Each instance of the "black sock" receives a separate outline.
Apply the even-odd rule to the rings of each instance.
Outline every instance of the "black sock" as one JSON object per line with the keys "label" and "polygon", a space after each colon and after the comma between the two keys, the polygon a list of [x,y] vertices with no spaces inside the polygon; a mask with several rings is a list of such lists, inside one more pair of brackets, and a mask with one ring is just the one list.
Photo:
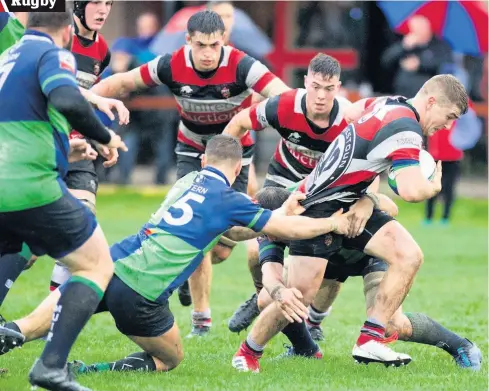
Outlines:
{"label": "black sock", "polygon": [[114,362],[100,363],[94,364],[87,366],[85,370],[82,370],[82,372],[94,372],[117,371],[136,371],[149,372],[156,371],[156,365],[151,355],[150,355],[145,352],[136,352],[120,360]]}
{"label": "black sock", "polygon": [[24,269],[29,259],[24,258],[20,253],[16,254],[8,254],[0,257],[0,306],[1,306],[11,287],[21,273]]}
{"label": "black sock", "polygon": [[96,309],[103,296],[103,291],[92,281],[82,277],[74,276],[66,283],[61,296],[54,310],[51,327],[47,336],[46,343],[41,359],[46,367],[61,368],[65,366],[68,355],[77,337]]}
{"label": "black sock", "polygon": [[411,323],[412,327],[412,335],[407,341],[412,342],[430,345],[438,347],[444,350],[453,356],[458,354],[457,349],[466,344],[466,340],[449,330],[445,328],[424,314],[420,313],[407,313],[405,314]]}
{"label": "black sock", "polygon": [[287,325],[281,332],[287,336],[293,347],[296,354],[308,356],[315,354],[320,348],[312,338],[310,334],[304,321],[302,323],[294,322]]}

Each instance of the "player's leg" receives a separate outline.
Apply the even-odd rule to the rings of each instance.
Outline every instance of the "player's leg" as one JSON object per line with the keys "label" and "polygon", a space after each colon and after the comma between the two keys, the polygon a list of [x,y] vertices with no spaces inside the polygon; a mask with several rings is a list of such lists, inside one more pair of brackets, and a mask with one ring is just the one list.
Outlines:
{"label": "player's leg", "polygon": [[[310,331],[311,336],[314,341],[321,341],[325,340],[324,334],[321,325],[322,321],[329,315],[332,309],[332,305],[339,293],[343,282],[335,279],[323,279],[321,286],[313,301],[309,306],[309,314],[306,323],[309,333]],[[326,268],[328,269],[330,265]]]}
{"label": "player's leg", "polygon": [[71,195],[67,193],[58,200],[49,205],[20,212],[25,222],[29,218],[30,225],[18,233],[26,236],[25,240],[35,253],[40,249],[40,254],[46,253],[66,264],[73,276],[67,283],[53,313],[50,329],[46,339],[46,344],[41,356],[31,370],[29,377],[32,384],[47,388],[64,387],[68,390],[76,390],[79,385],[70,379],[66,370],[66,360],[70,350],[78,335],[98,306],[104,291],[113,273],[113,264],[110,256],[108,244],[102,231],[91,212]]}
{"label": "player's leg", "polygon": [[[255,289],[255,291],[250,298],[240,305],[229,320],[228,325],[230,331],[239,333],[243,330],[248,328],[260,312],[257,304],[258,296],[263,287],[262,282],[262,277],[261,268],[259,264],[258,244],[257,240],[251,240],[247,242],[247,253],[248,265]],[[268,169],[267,179],[265,180],[264,187],[270,186],[279,187],[284,187],[284,184],[288,184],[292,185],[293,181],[289,180],[284,177],[288,172],[284,169],[280,170],[271,164]],[[279,183],[272,179],[281,178],[279,179],[284,182]]]}
{"label": "player's leg", "polygon": [[[21,252],[13,254],[6,254],[0,257],[0,307],[1,307],[11,287],[26,267],[31,259],[35,258],[27,245],[24,242]],[[3,319],[0,314],[0,322]]]}
{"label": "player's leg", "polygon": [[115,275],[108,287],[104,297],[104,301],[113,318],[118,329],[121,333],[127,336],[144,350],[144,352],[136,352],[118,360],[87,365],[77,360],[74,364],[75,372],[82,373],[112,371],[168,371],[176,367],[183,360],[183,349],[178,327],[175,323],[167,301],[160,303],[148,300],[133,290]]}
{"label": "player's leg", "polygon": [[258,305],[258,297],[261,293],[263,288],[262,281],[262,275],[261,268],[259,264],[258,243],[256,239],[246,241],[247,251],[248,267],[253,280],[253,283],[256,291],[242,304],[237,309],[229,320],[228,325],[230,331],[239,333],[241,331],[248,328],[260,312]]}
{"label": "player's leg", "polygon": [[[76,198],[95,215],[96,211],[96,193],[98,189],[98,179],[95,173],[95,169],[92,161],[82,161],[69,165],[69,170],[65,179],[68,188],[71,194]],[[58,260],[56,260],[52,273],[50,284],[50,290],[52,291],[70,279],[71,275],[67,267],[67,266]],[[80,168],[85,171],[70,170],[73,168]]]}
{"label": "player's leg", "polygon": [[[386,335],[390,336],[397,332],[399,340],[434,346],[442,349],[451,355],[458,366],[475,370],[479,370],[481,366],[482,356],[478,347],[468,340],[447,329],[426,315],[421,313],[403,313],[401,306],[389,321],[386,328]],[[371,312],[377,292],[379,286],[387,269],[385,263],[379,260],[376,260],[366,269],[364,277],[364,290],[366,301],[367,317]]]}
{"label": "player's leg", "polygon": [[386,345],[392,340],[385,337],[385,328],[387,323],[402,303],[410,288],[417,272],[423,261],[423,255],[421,250],[407,230],[389,216],[375,209],[362,234],[356,238],[345,240],[344,244],[364,252],[376,258],[382,259],[390,266],[379,285],[373,304],[368,317],[361,330],[360,335],[353,349],[352,354],[356,360],[364,362],[381,362],[387,365],[403,365],[409,363],[412,359],[407,355],[395,352]]}
{"label": "player's leg", "polygon": [[[309,336],[309,340],[304,339],[304,330],[308,334],[305,326],[305,322],[299,323],[295,322],[290,324],[284,317],[280,309],[277,305],[269,305],[259,316],[247,338],[241,345],[238,351],[233,358],[232,365],[237,369],[243,371],[250,371],[259,372],[259,366],[258,360],[261,356],[265,346],[271,338],[283,330],[284,334],[288,337],[292,344],[292,354],[308,356],[314,356],[319,352],[319,348]],[[303,294],[303,301],[305,305],[309,305],[314,298],[321,284],[324,274],[327,262],[325,259],[321,258],[302,256],[294,256],[290,258],[287,286],[297,288]]]}

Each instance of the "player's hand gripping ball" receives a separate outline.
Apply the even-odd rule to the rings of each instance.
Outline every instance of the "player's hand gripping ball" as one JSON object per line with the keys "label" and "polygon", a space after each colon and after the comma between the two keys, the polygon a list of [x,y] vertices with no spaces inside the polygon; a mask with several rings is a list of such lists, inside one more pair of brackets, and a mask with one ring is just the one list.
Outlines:
{"label": "player's hand gripping ball", "polygon": [[[431,181],[434,177],[436,172],[436,163],[434,159],[430,153],[425,150],[421,150],[419,156],[419,162],[423,176],[427,179]],[[390,168],[388,175],[388,183],[391,189],[397,194],[398,194],[396,179],[396,173]]]}

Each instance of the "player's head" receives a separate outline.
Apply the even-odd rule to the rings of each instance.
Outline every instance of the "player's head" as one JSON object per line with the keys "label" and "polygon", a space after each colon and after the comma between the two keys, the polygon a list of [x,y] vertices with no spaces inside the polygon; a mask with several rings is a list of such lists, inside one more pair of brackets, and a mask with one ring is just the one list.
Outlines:
{"label": "player's head", "polygon": [[212,71],[218,67],[221,51],[224,44],[224,34],[225,28],[222,18],[216,12],[209,10],[203,10],[191,16],[187,24],[187,31],[186,40],[192,49],[192,58],[195,68],[200,71]]}
{"label": "player's head", "polygon": [[468,111],[468,95],[463,85],[454,75],[442,74],[433,77],[424,84],[414,99],[413,103],[420,116],[420,124],[425,135],[429,136],[439,130],[446,128],[450,128],[455,120]]}
{"label": "player's head", "polygon": [[217,0],[215,1],[209,1],[207,4],[207,8],[215,12],[220,16],[223,21],[225,28],[225,44],[229,43],[230,38],[234,24],[234,7],[232,1],[223,1]]}
{"label": "player's head", "polygon": [[313,115],[319,115],[326,114],[331,110],[334,99],[341,85],[340,79],[341,69],[339,62],[335,58],[323,53],[318,53],[309,63],[307,75],[305,77],[305,87],[307,91],[307,102],[308,110],[311,110]]}
{"label": "player's head", "polygon": [[67,9],[65,12],[30,12],[28,18],[26,26],[27,29],[39,30],[46,33],[52,37],[57,46],[67,49],[71,49],[73,34],[73,20],[72,11]]}
{"label": "player's head", "polygon": [[82,27],[90,31],[100,31],[103,27],[107,19],[113,5],[113,1],[74,1],[74,14],[79,28]]}
{"label": "player's head", "polygon": [[257,192],[255,196],[256,201],[260,204],[260,206],[266,209],[273,210],[279,209],[285,202],[292,193],[286,189],[279,187],[271,186],[267,186]]}
{"label": "player's head", "polygon": [[[269,186],[271,187],[266,187],[257,192],[254,198],[259,204],[263,208],[271,210],[275,210],[280,208],[284,204],[291,194],[288,190],[280,187]],[[275,241],[279,238],[269,235],[267,235],[270,240]]]}
{"label": "player's head", "polygon": [[243,150],[241,145],[239,139],[226,135],[221,134],[213,137],[207,142],[206,146],[205,153],[202,159],[202,167],[209,166],[215,167],[224,173],[232,185],[242,169],[242,156]]}

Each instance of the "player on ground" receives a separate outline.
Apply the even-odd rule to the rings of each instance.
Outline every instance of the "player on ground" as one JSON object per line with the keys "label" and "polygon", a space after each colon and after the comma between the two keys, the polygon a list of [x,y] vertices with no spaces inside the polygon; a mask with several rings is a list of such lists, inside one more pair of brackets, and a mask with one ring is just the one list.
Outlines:
{"label": "player on ground", "polygon": [[[208,141],[202,163],[203,171],[190,173],[176,183],[159,209],[136,235],[131,236],[112,246],[111,254],[115,264],[115,274],[108,287],[98,311],[110,311],[119,330],[141,347],[145,351],[136,353],[116,362],[98,364],[87,367],[82,365],[79,371],[134,370],[167,371],[177,366],[184,356],[178,329],[168,305],[168,299],[172,292],[194,271],[222,234],[234,226],[247,227],[246,229],[231,229],[230,234],[234,239],[256,237],[255,232],[261,232],[279,237],[298,238],[312,237],[323,232],[346,232],[349,225],[348,216],[339,214],[327,219],[315,219],[285,215],[304,211],[297,203],[306,196],[293,195],[281,210],[271,211],[262,208],[247,196],[232,190],[231,186],[241,171],[242,159],[242,149],[239,140],[225,135],[217,135]],[[52,310],[61,291],[63,296],[67,287],[63,286],[54,292],[28,317],[5,325],[8,329],[24,333],[28,341],[39,338],[49,331]],[[9,351],[9,346],[0,346],[0,350]]]}
{"label": "player on ground", "polygon": [[[56,306],[44,351],[31,370],[29,376],[30,383],[51,390],[79,391],[88,390],[71,379],[66,368],[66,358],[77,336],[96,308],[113,273],[113,267],[107,242],[93,215],[68,192],[62,179],[67,169],[69,145],[68,136],[71,124],[89,137],[111,148],[125,148],[119,136],[107,130],[96,116],[89,104],[80,93],[76,83],[76,61],[70,52],[60,48],[71,46],[73,23],[71,11],[52,13],[30,13],[26,32],[21,41],[2,56],[0,60],[2,79],[0,86],[0,142],[4,156],[0,163],[0,186],[2,190],[2,202],[0,206],[0,254],[18,252],[25,242],[35,254],[60,258],[70,269],[73,274]],[[6,339],[13,340],[12,331],[0,327],[0,334],[9,334]]]}
{"label": "player on ground", "polygon": [[[295,89],[264,101],[257,106],[242,111],[229,123],[224,132],[233,136],[240,137],[250,129],[258,131],[271,127],[277,130],[281,136],[274,155],[270,162],[264,186],[273,186],[288,187],[303,179],[313,170],[321,156],[336,137],[346,126],[350,119],[348,111],[352,105],[347,99],[337,96],[340,86],[341,67],[336,59],[320,52],[311,61],[308,67],[308,72],[304,79],[305,89]],[[258,259],[258,242],[255,240],[248,242],[248,263],[256,291],[249,300],[240,306],[229,321],[230,331],[239,332],[248,327],[258,315],[257,296],[262,288],[262,274]],[[321,328],[313,326],[311,330],[317,340],[324,339]],[[333,281],[331,289],[338,289]],[[319,294],[328,294],[324,289]]]}
{"label": "player on ground", "polygon": [[[439,75],[428,80],[413,99],[384,99],[378,104],[372,103],[364,116],[351,124],[335,139],[307,180],[304,186],[307,198],[304,204],[308,216],[329,216],[332,209],[341,207],[346,209],[363,195],[371,182],[391,165],[395,172],[399,195],[408,202],[419,202],[437,194],[441,188],[441,167],[439,163],[433,182],[424,179],[419,166],[419,152],[422,147],[422,137],[450,125],[456,119],[467,111],[467,93],[459,81],[451,75]],[[375,209],[361,234],[351,239],[335,234],[321,236],[312,240],[292,242],[290,248],[291,256],[288,277],[288,285],[298,289],[302,294],[306,305],[310,304],[321,284],[328,260],[343,247],[351,248],[386,261],[389,267],[380,285],[370,312],[352,352],[354,359],[398,365],[410,362],[411,358],[405,354],[397,353],[385,345],[392,340],[385,337],[385,327],[403,301],[423,260],[421,250],[409,233],[397,221]],[[255,352],[256,365],[266,343],[289,323],[275,306],[269,306],[260,315],[247,340]],[[241,349],[236,358],[242,356]]]}
{"label": "player on ground", "polygon": [[[96,61],[85,56],[92,55],[95,59],[104,57],[108,63],[107,46],[100,35],[93,41],[82,38],[83,30],[77,29],[73,37],[74,47],[69,47],[75,52],[75,57],[81,66],[77,74],[79,81],[89,76],[90,72],[94,73],[98,66]],[[22,271],[29,267],[36,258],[24,243],[21,253],[4,255],[0,260],[2,267],[0,271],[0,307],[11,287]],[[25,30],[24,26],[27,21],[28,13],[24,12],[16,13],[5,12],[0,14],[0,52],[20,40]],[[80,91],[86,99],[112,120],[114,116],[112,110],[117,110],[120,124],[128,123],[129,113],[121,101],[101,97],[80,86]],[[80,1],[75,3],[76,11],[82,20],[86,20],[83,11],[87,8],[86,14],[91,25],[97,18],[101,19],[100,23],[104,21],[104,17],[99,15],[99,11],[112,2],[94,2]],[[104,164],[111,165],[115,163],[113,156],[117,153],[114,149],[111,154],[107,148],[99,145],[99,151],[109,160]],[[56,265],[54,270],[61,270],[62,281],[66,281],[70,277],[66,269]],[[74,162],[68,167],[92,167],[94,163],[90,161],[80,163]],[[70,177],[75,179],[83,174],[72,173],[69,169]],[[89,35],[93,37],[94,32],[90,31]],[[0,315],[0,325],[3,319]],[[88,87],[87,83],[81,83]],[[79,133],[71,132],[73,133],[79,136]]]}
{"label": "player on ground", "polygon": [[[387,324],[386,335],[390,336],[397,332],[399,340],[435,346],[444,350],[453,357],[457,366],[474,370],[480,370],[482,358],[481,352],[476,345],[445,328],[424,314],[418,313],[404,313],[400,307]],[[367,315],[372,307],[377,290],[387,268],[386,263],[355,250],[342,249],[329,259],[321,288],[329,287],[331,279],[337,281],[341,284],[350,277],[363,275],[364,290]],[[284,267],[284,254],[289,242],[269,240],[268,236],[264,235],[259,238],[260,242],[260,263],[263,269],[263,280],[265,289],[261,291],[257,302],[261,311],[274,300],[284,307],[288,305],[287,299],[291,299],[297,306],[302,303],[288,292],[298,292],[293,288],[287,289],[284,283],[287,279],[287,259]],[[269,187],[258,193],[256,198],[262,207],[272,210],[281,207],[282,203],[291,194],[284,189]],[[294,339],[294,344],[287,351],[286,355],[295,355],[310,356],[310,352],[315,352],[309,340]],[[398,212],[397,206],[385,195],[377,193],[374,195],[379,198],[379,208],[395,218]],[[336,295],[332,294],[322,302],[318,312],[325,311],[334,303]],[[270,297],[269,293],[273,293],[274,299]]]}
{"label": "player on ground", "polygon": [[[189,20],[187,26],[187,45],[172,54],[161,56],[150,62],[129,72],[116,74],[102,81],[93,88],[94,92],[102,96],[117,97],[129,92],[165,83],[172,91],[176,99],[181,117],[176,150],[177,158],[177,177],[180,178],[200,167],[201,159],[207,140],[214,135],[220,133],[235,114],[251,105],[253,90],[265,97],[274,96],[289,89],[262,64],[246,54],[228,46],[223,46],[224,35],[224,25],[222,19],[215,12],[207,10],[194,14]],[[191,288],[194,292],[194,309],[192,319],[192,335],[204,335],[210,330],[211,322],[209,299],[212,268],[210,252],[191,278]],[[246,193],[248,172],[253,150],[253,141],[249,132],[240,140],[244,148],[242,171],[233,186],[235,190]],[[222,260],[228,257],[235,243],[223,236],[212,253],[212,257]]]}

